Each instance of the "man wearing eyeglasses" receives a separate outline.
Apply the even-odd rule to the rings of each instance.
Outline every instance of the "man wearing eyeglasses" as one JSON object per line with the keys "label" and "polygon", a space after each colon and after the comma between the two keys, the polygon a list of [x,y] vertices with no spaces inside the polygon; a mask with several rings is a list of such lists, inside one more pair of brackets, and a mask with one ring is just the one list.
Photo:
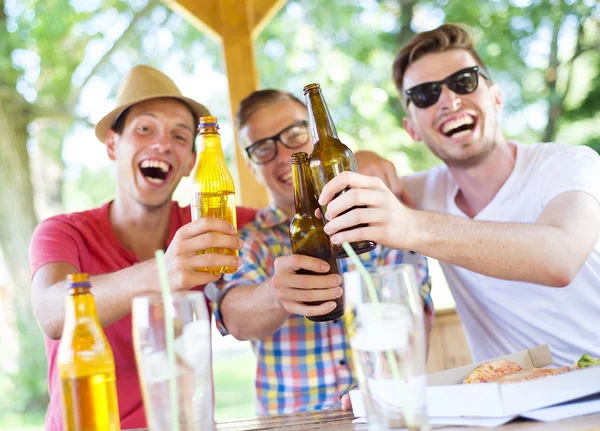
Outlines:
{"label": "man wearing eyeglasses", "polygon": [[[219,293],[213,291],[216,319],[222,333],[231,333],[237,339],[252,340],[257,359],[256,388],[258,413],[263,415],[318,410],[339,406],[341,396],[356,384],[350,357],[350,348],[343,319],[320,323],[310,321],[303,316],[327,315],[335,306],[334,300],[342,294],[340,275],[317,275],[295,274],[302,269],[320,273],[328,272],[325,261],[307,256],[293,255],[289,235],[290,222],[295,213],[290,156],[297,151],[312,152],[307,125],[308,113],[306,106],[291,94],[276,90],[261,90],[253,93],[241,102],[237,116],[240,143],[245,149],[250,169],[268,191],[270,205],[259,212],[253,221],[238,232],[245,243],[240,255],[243,263],[239,271],[219,281]],[[359,256],[367,267],[406,262],[415,264],[427,313],[431,319],[432,309],[426,260],[421,255],[378,246],[374,251]],[[392,164],[380,159],[376,169],[384,179],[398,180]],[[352,270],[350,259],[339,260],[341,271]],[[359,168],[364,154],[359,152],[357,156]],[[320,305],[306,305],[313,301],[327,301]]]}
{"label": "man wearing eyeglasses", "polygon": [[[339,175],[325,187],[320,197],[320,204],[328,206],[326,231],[333,242],[371,240],[396,248],[415,250],[440,261],[457,305],[475,362],[548,343],[557,365],[570,365],[584,353],[600,356],[600,333],[595,322],[600,314],[600,157],[588,147],[553,144],[524,145],[506,140],[497,118],[503,104],[499,86],[492,82],[466,31],[458,25],[446,24],[432,31],[419,34],[398,53],[393,67],[394,79],[406,108],[405,129],[415,141],[423,142],[445,164],[403,179],[404,186],[414,199],[418,211],[401,204],[378,179],[350,173]],[[366,211],[343,214],[345,210],[357,205],[368,206]],[[342,231],[359,223],[368,223],[369,227]],[[353,190],[335,199],[336,193],[348,186]]]}

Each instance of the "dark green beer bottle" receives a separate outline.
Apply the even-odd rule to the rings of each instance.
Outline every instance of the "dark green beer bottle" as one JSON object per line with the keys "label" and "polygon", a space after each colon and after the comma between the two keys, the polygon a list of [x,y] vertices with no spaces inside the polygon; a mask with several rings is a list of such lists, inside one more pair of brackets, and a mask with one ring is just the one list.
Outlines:
{"label": "dark green beer bottle", "polygon": [[[314,145],[309,164],[316,197],[319,197],[325,185],[337,175],[344,171],[358,172],[356,160],[352,151],[339,140],[337,133],[321,91],[320,84],[314,83],[303,87],[309,114],[309,124]],[[350,244],[357,255],[373,250],[377,244],[372,241],[358,241]],[[346,258],[347,254],[341,245],[332,245],[333,254],[337,258]],[[320,208],[324,223],[328,222],[324,216],[327,206]],[[365,225],[357,225],[361,227]]]}
{"label": "dark green beer bottle", "polygon": [[[291,159],[293,174],[293,182],[295,206],[295,215],[290,224],[290,237],[293,253],[319,258],[328,263],[330,268],[326,274],[313,272],[299,269],[298,274],[312,274],[317,275],[340,274],[337,262],[333,255],[330,241],[328,236],[324,231],[324,225],[322,220],[315,216],[315,211],[318,207],[310,174],[307,153],[301,152],[292,154]],[[335,300],[336,308],[326,315],[306,317],[310,320],[320,322],[333,320],[343,315],[344,311],[343,295]],[[307,305],[319,305],[325,301],[318,302],[308,302]]]}

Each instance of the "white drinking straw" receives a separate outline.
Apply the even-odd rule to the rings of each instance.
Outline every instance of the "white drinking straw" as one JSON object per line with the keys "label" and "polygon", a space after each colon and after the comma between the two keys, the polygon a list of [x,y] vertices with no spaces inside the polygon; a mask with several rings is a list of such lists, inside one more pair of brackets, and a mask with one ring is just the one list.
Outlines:
{"label": "white drinking straw", "polygon": [[174,346],[174,327],[173,322],[174,320],[172,307],[173,301],[171,292],[168,281],[166,264],[163,250],[158,249],[155,253],[155,259],[157,264],[161,289],[163,303],[165,324],[165,330],[166,346],[169,368],[169,384],[171,420],[171,431],[179,431],[178,408],[177,400],[176,367],[176,360]]}

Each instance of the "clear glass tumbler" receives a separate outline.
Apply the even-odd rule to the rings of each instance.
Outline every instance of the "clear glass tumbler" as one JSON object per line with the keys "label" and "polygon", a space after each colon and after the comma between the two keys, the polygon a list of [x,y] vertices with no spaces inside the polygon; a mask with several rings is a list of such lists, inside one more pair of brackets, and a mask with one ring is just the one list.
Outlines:
{"label": "clear glass tumbler", "polygon": [[428,429],[426,406],[426,354],[424,316],[424,308],[417,284],[415,269],[412,265],[403,264],[381,267],[368,271],[373,284],[369,286],[357,270],[343,274],[346,306],[345,314],[359,387],[365,405],[369,430],[385,430],[403,428],[414,430]]}
{"label": "clear glass tumbler", "polygon": [[[172,310],[174,334],[174,348],[176,360],[177,410],[175,413],[179,419],[179,431],[208,431],[214,429],[210,326],[210,320],[204,294],[200,292],[183,292],[172,294]],[[149,431],[171,431],[172,425],[170,389],[169,383],[170,370],[167,352],[164,305],[161,295],[135,297],[132,306],[133,337],[136,357]]]}

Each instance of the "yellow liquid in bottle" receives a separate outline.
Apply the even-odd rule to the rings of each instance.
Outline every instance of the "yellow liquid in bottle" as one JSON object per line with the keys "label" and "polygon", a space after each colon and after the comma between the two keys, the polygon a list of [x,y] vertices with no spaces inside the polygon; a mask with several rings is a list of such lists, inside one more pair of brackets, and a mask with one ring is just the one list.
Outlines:
{"label": "yellow liquid in bottle", "polygon": [[[227,221],[236,227],[236,203],[234,191],[225,191],[206,193],[196,193],[192,205],[192,219],[195,220],[202,217],[210,217],[219,218]],[[238,250],[227,249],[223,248],[210,248],[206,250],[201,250],[196,254],[218,254],[238,256]],[[200,271],[206,271],[212,274],[218,274],[222,273],[231,274],[236,272],[238,268],[224,267],[214,267],[212,268],[199,268]]]}
{"label": "yellow liquid in bottle", "polygon": [[111,372],[73,378],[61,376],[62,389],[66,408],[64,421],[68,431],[119,431],[120,427],[115,378],[115,373]]}

